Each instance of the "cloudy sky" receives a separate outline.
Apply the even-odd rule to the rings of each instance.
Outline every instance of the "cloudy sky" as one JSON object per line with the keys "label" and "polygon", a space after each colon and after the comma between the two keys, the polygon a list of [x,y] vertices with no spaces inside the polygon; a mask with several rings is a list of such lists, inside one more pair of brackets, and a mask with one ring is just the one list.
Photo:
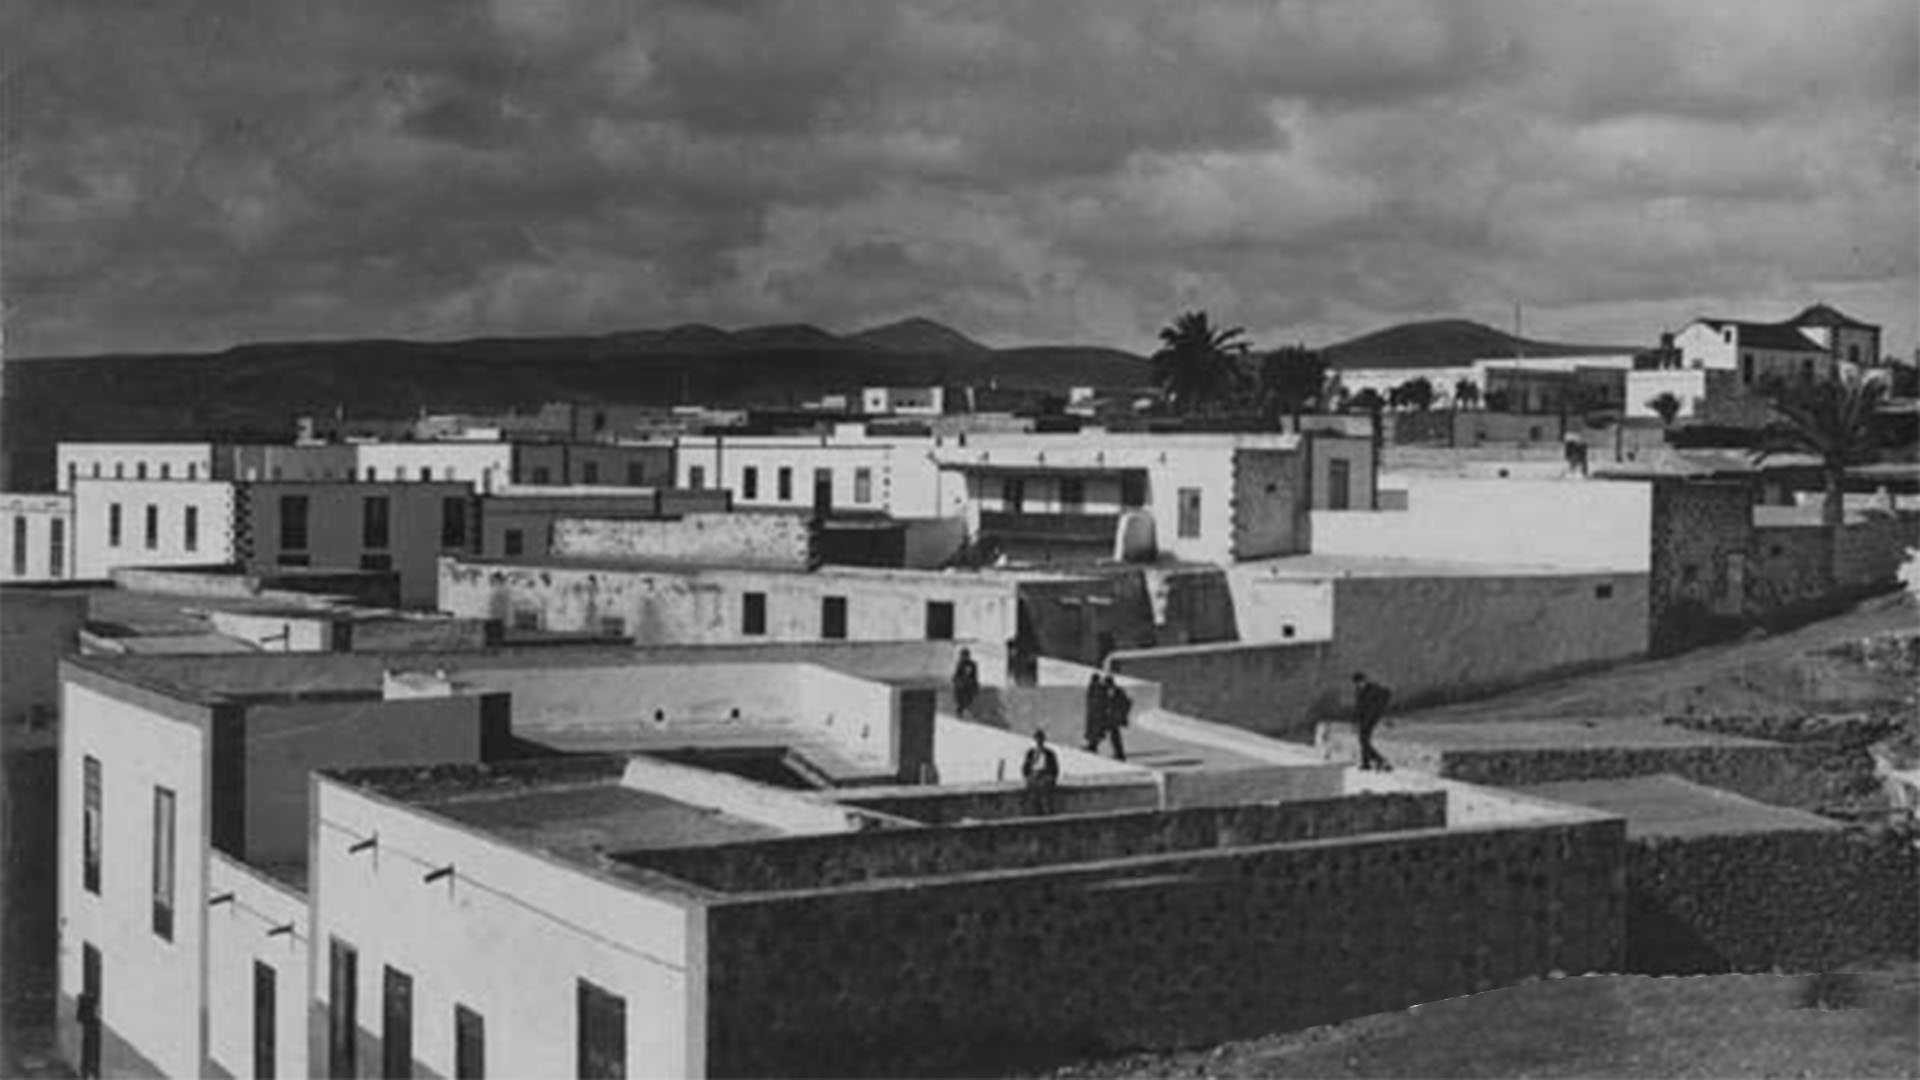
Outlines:
{"label": "cloudy sky", "polygon": [[837,331],[922,313],[993,343],[1077,340],[1150,351],[1154,329],[1188,306],[1247,327],[1258,343],[1324,343],[1403,319],[1459,315],[1508,326],[1519,302],[1532,336],[1635,343],[1702,313],[1772,320],[1819,298],[1886,327],[1889,350],[1913,348],[1920,273],[1920,19],[1913,0],[1210,2],[563,2],[559,0],[29,0],[0,17],[6,75],[3,252],[10,356],[222,347],[245,340],[598,332],[681,323],[812,322]]}

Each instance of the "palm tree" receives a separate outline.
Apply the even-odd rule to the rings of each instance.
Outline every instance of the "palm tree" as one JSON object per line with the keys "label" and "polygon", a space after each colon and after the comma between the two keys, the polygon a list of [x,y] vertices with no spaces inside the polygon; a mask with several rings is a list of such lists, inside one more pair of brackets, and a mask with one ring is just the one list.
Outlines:
{"label": "palm tree", "polygon": [[1455,383],[1452,400],[1456,408],[1471,408],[1479,403],[1481,395],[1479,385],[1471,379],[1461,378]]}
{"label": "palm tree", "polygon": [[1279,418],[1284,413],[1292,414],[1294,431],[1299,432],[1302,413],[1310,405],[1318,409],[1323,407],[1329,388],[1326,362],[1320,353],[1297,344],[1268,353],[1261,361],[1255,392],[1266,427],[1277,427]]}
{"label": "palm tree", "polygon": [[1829,583],[1837,581],[1837,559],[1840,533],[1844,522],[1844,480],[1847,467],[1875,461],[1881,439],[1875,417],[1888,389],[1883,381],[1849,376],[1805,385],[1776,387],[1769,401],[1774,417],[1754,454],[1756,464],[1779,454],[1803,454],[1819,458],[1824,488],[1822,521],[1829,537]]}
{"label": "palm tree", "polygon": [[1177,412],[1190,415],[1216,411],[1231,403],[1246,385],[1246,375],[1239,362],[1249,348],[1242,328],[1216,329],[1204,311],[1185,312],[1158,333],[1162,346],[1151,358],[1153,372],[1163,394]]}

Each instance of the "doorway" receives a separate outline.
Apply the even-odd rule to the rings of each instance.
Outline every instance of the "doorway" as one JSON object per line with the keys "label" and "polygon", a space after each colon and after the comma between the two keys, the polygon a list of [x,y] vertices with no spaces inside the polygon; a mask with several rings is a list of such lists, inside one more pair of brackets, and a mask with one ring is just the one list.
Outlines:
{"label": "doorway", "polygon": [[78,1007],[81,1041],[79,1069],[82,1078],[98,1078],[101,1074],[102,1032],[101,1028],[102,970],[99,950],[91,944],[82,944],[82,986]]}

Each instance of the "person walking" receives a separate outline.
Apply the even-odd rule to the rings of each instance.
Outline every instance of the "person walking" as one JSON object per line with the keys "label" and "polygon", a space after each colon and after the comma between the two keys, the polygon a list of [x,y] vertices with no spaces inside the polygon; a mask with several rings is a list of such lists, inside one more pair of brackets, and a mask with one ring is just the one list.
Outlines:
{"label": "person walking", "polygon": [[1104,734],[1112,742],[1115,758],[1121,761],[1127,760],[1122,731],[1130,721],[1131,700],[1129,695],[1121,689],[1112,675],[1108,673],[1103,681],[1104,717]]}
{"label": "person walking", "polygon": [[1362,770],[1391,771],[1391,766],[1375,747],[1372,740],[1375,731],[1383,719],[1391,700],[1391,692],[1384,686],[1369,679],[1364,673],[1356,672],[1353,676],[1355,699],[1353,718],[1358,737],[1361,754],[1359,766]]}
{"label": "person walking", "polygon": [[1024,782],[1023,805],[1027,816],[1046,816],[1052,814],[1054,807],[1054,794],[1060,772],[1057,754],[1048,746],[1045,730],[1036,730],[1033,744],[1027,751],[1022,762],[1022,774]]}
{"label": "person walking", "polygon": [[1106,735],[1107,704],[1105,686],[1101,675],[1097,670],[1090,677],[1085,693],[1083,739],[1088,753],[1097,752]]}
{"label": "person walking", "polygon": [[961,648],[952,679],[952,685],[956,714],[963,717],[967,715],[978,695],[979,687],[979,677],[978,668],[968,649]]}

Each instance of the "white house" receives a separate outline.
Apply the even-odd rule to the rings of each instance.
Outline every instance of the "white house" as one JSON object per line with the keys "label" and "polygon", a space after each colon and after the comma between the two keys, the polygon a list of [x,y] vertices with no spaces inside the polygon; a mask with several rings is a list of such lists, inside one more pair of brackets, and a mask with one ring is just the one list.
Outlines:
{"label": "white house", "polygon": [[69,494],[30,493],[0,493],[0,581],[42,581],[66,579],[74,576],[73,500]]}
{"label": "white house", "polygon": [[681,436],[675,446],[675,487],[697,489],[717,487],[732,491],[735,507],[746,509],[829,507],[833,509],[881,512],[904,518],[956,517],[964,509],[964,487],[941,475],[932,455],[944,439],[921,435],[870,435],[860,424],[843,424],[819,435]]}

